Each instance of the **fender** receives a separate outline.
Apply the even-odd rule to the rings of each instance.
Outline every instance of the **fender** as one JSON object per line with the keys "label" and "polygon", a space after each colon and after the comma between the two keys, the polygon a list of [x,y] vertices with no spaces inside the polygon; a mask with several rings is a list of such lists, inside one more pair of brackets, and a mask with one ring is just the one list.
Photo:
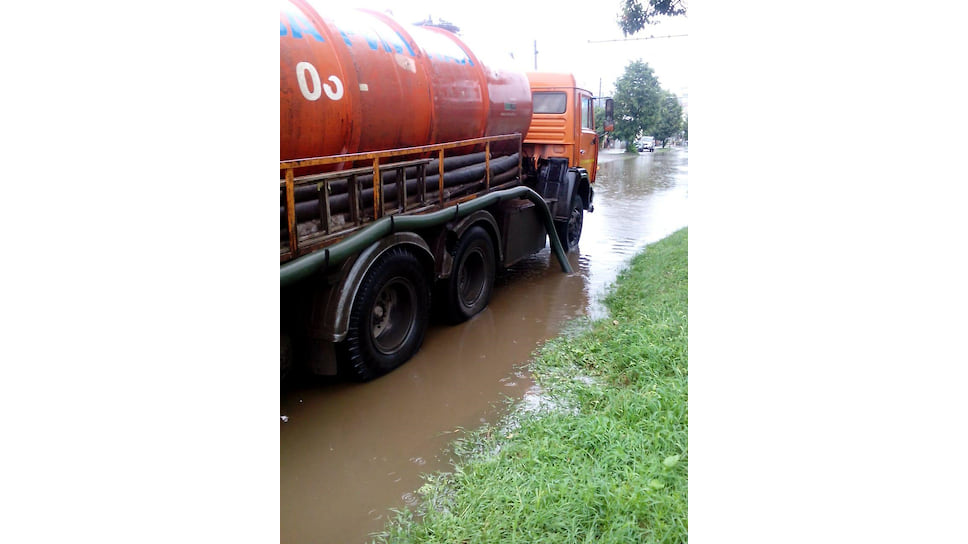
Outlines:
{"label": "fender", "polygon": [[466,230],[477,224],[481,224],[491,237],[495,252],[496,263],[503,262],[503,250],[500,242],[500,230],[496,221],[492,214],[485,210],[478,210],[448,227],[437,239],[435,245],[435,254],[439,257],[436,261],[436,278],[447,278],[452,274],[454,254],[452,254],[456,241],[460,239]]}
{"label": "fender", "polygon": [[387,236],[367,247],[354,259],[348,260],[341,268],[338,277],[331,283],[337,287],[324,290],[318,295],[312,309],[311,328],[313,337],[336,342],[342,341],[346,337],[351,309],[361,283],[374,262],[388,250],[399,245],[407,245],[416,254],[423,264],[429,278],[434,266],[434,258],[429,246],[420,236],[411,232],[402,232]]}
{"label": "fender", "polygon": [[594,191],[587,170],[583,168],[576,168],[579,179],[577,193],[582,199],[584,208],[590,212],[594,211],[593,201]]}

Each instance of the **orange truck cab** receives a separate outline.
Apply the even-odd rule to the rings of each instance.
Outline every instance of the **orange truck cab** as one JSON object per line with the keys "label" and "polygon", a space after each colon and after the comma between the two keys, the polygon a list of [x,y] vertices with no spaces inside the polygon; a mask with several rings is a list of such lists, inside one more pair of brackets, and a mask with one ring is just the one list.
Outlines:
{"label": "orange truck cab", "polygon": [[[574,75],[566,73],[548,73],[528,72],[527,76],[530,85],[532,98],[532,116],[530,125],[522,143],[522,151],[535,173],[535,189],[548,203],[554,217],[562,226],[558,234],[565,245],[574,248],[580,235],[583,210],[593,211],[593,184],[597,175],[599,137],[595,130],[594,97],[590,91],[577,87]],[[612,100],[606,99],[605,131],[611,131]]]}
{"label": "orange truck cab", "polygon": [[524,141],[526,151],[531,149],[533,156],[542,158],[559,157],[568,159],[569,166],[583,168],[587,171],[591,182],[595,182],[598,153],[598,136],[595,131],[594,102],[591,92],[577,87],[574,75],[564,73],[546,73],[528,72],[527,76],[531,86],[533,106],[532,120]]}

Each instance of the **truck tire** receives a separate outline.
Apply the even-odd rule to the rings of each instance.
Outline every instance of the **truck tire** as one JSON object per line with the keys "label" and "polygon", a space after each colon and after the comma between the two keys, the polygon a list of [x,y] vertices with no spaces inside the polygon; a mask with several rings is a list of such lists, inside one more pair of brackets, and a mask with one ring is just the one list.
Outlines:
{"label": "truck tire", "polygon": [[429,290],[422,266],[414,254],[402,247],[395,247],[390,249],[377,260],[366,274],[353,301],[346,339],[335,346],[341,374],[355,381],[367,381],[387,373],[411,358],[423,342],[429,318],[430,299]]}
{"label": "truck tire", "polygon": [[452,324],[461,323],[483,310],[488,304],[493,288],[495,273],[495,255],[491,238],[482,226],[474,226],[467,230],[457,244],[452,272],[445,284],[446,288],[445,298],[447,318]]}
{"label": "truck tire", "polygon": [[572,199],[570,213],[568,221],[556,222],[556,231],[563,248],[566,253],[576,250],[581,236],[583,221],[583,206],[581,197],[575,194]]}

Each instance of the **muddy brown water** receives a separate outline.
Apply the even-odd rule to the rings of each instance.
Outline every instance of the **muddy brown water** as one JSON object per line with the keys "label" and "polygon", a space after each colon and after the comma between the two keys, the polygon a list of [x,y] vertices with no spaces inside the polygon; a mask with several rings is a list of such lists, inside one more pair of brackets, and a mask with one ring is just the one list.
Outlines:
{"label": "muddy brown water", "polygon": [[470,321],[457,326],[431,325],[418,355],[392,373],[364,385],[312,380],[292,385],[281,393],[281,414],[287,418],[280,431],[280,507],[281,543],[370,543],[370,534],[382,530],[393,510],[417,504],[417,490],[423,483],[420,474],[451,468],[447,446],[460,432],[498,419],[505,411],[504,398],[520,399],[532,384],[525,366],[535,348],[559,332],[563,324],[577,317],[601,318],[607,314],[599,299],[632,256],[646,246],[687,225],[688,150],[676,148],[667,152],[634,154],[603,153],[594,195],[595,213],[586,213],[579,251],[569,255],[575,274],[563,275],[548,248],[498,276],[490,305]]}

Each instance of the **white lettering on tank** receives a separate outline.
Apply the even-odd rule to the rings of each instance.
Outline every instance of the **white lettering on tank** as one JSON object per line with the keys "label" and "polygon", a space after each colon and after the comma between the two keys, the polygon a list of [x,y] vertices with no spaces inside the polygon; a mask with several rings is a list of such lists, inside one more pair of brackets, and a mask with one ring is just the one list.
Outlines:
{"label": "white lettering on tank", "polygon": [[[342,82],[337,76],[333,75],[328,77],[328,82],[333,83],[322,83],[318,71],[311,63],[302,61],[296,64],[296,70],[297,80],[300,90],[305,98],[310,101],[315,101],[319,99],[324,91],[328,98],[334,101],[340,100],[344,95],[344,90]],[[310,82],[312,87],[312,91],[310,91]]]}
{"label": "white lettering on tank", "polygon": [[[322,88],[319,75],[315,67],[311,64],[307,62],[299,62],[296,66],[296,74],[299,87],[304,97],[310,101],[314,101],[320,98],[322,92]],[[313,90],[310,93],[306,78],[307,72],[311,78]],[[327,96],[331,97],[327,88]]]}
{"label": "white lettering on tank", "polygon": [[335,101],[341,99],[343,96],[343,86],[339,78],[332,74],[328,79],[335,86],[335,90],[331,90],[330,86],[326,83],[323,87],[326,94],[328,98]]}

